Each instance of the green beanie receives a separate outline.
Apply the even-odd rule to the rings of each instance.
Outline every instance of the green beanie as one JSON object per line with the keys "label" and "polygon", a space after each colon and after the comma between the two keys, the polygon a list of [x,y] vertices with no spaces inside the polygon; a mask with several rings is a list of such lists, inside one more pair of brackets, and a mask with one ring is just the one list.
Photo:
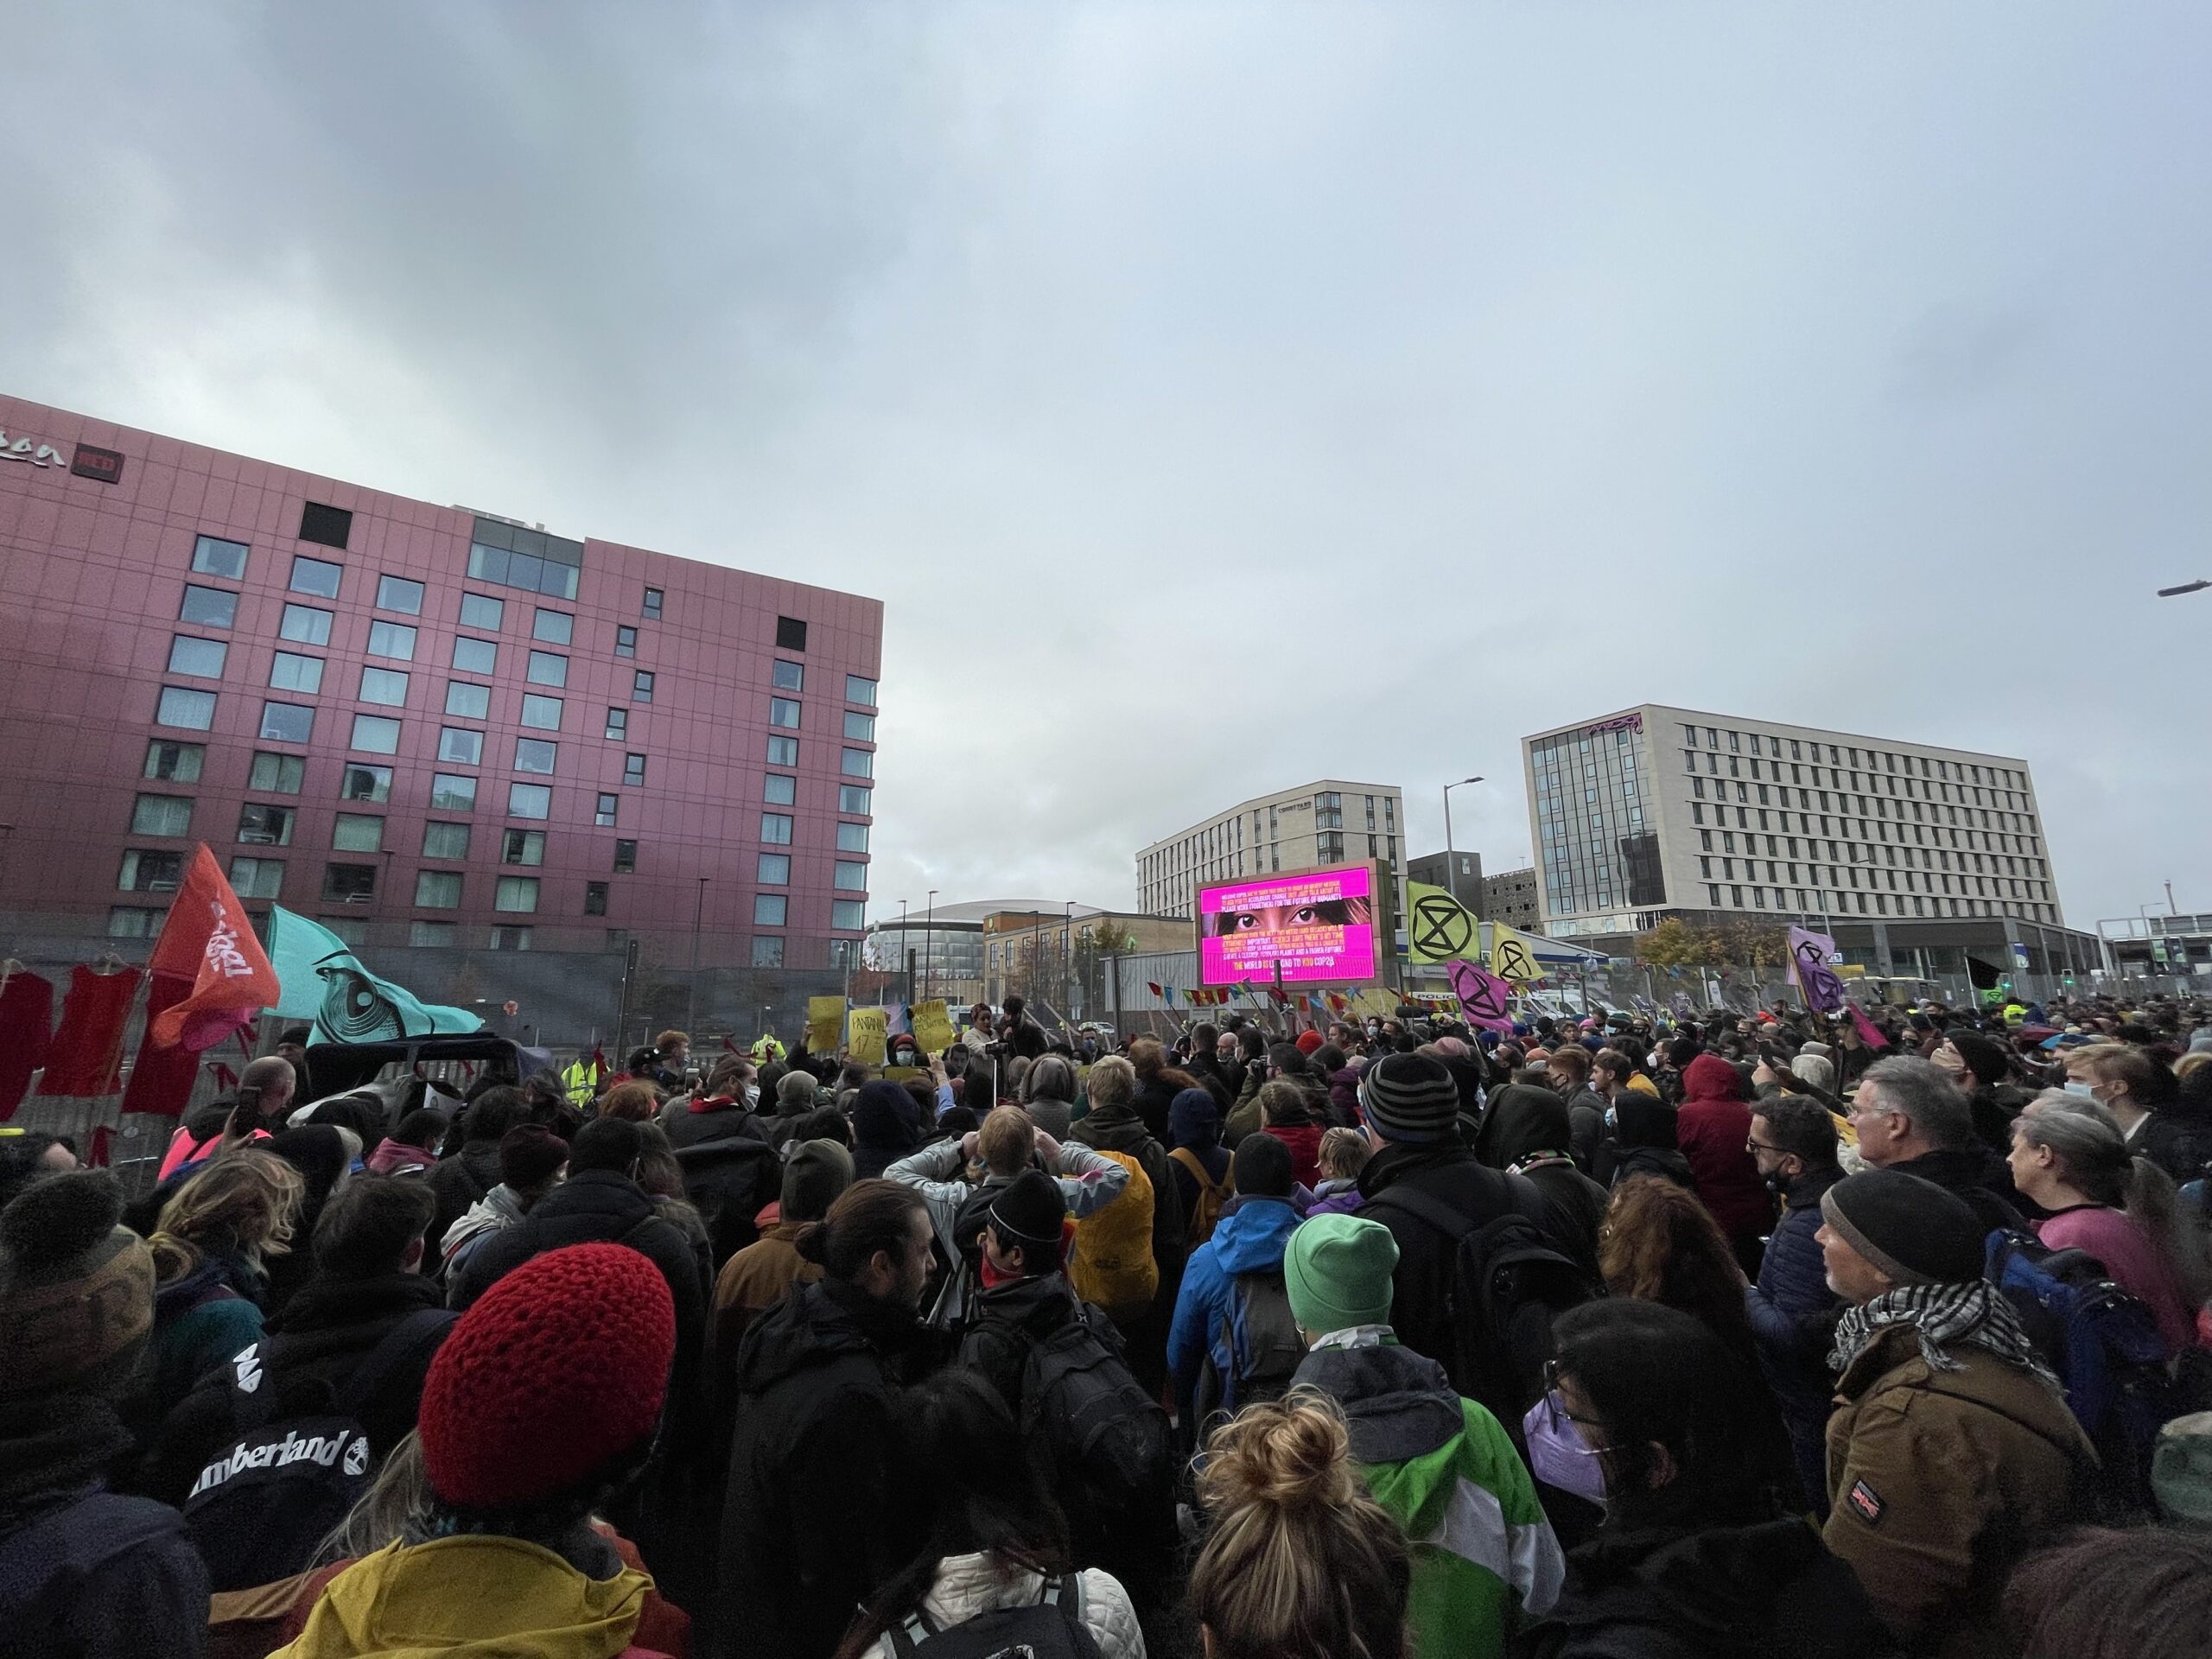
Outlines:
{"label": "green beanie", "polygon": [[1400,1252],[1388,1227],[1350,1214],[1329,1214],[1306,1220],[1293,1232],[1284,1259],[1285,1284],[1292,1312],[1300,1326],[1318,1336],[1356,1325],[1389,1324],[1393,1298],[1393,1274]]}

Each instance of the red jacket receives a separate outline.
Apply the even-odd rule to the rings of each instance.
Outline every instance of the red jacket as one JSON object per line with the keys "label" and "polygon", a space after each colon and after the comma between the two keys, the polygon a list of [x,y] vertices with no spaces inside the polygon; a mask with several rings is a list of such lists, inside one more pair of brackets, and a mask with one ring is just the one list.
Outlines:
{"label": "red jacket", "polygon": [[1263,1131],[1283,1142],[1294,1156],[1294,1179],[1311,1188],[1319,1184],[1318,1153],[1320,1141],[1325,1132],[1323,1126],[1318,1124],[1269,1125]]}
{"label": "red jacket", "polygon": [[1740,1075],[1732,1065],[1713,1054],[1701,1054],[1683,1072],[1684,1097],[1676,1112],[1677,1142],[1692,1169],[1696,1192],[1723,1231],[1732,1238],[1761,1236],[1770,1230],[1773,1220],[1772,1201],[1747,1145],[1752,1120]]}

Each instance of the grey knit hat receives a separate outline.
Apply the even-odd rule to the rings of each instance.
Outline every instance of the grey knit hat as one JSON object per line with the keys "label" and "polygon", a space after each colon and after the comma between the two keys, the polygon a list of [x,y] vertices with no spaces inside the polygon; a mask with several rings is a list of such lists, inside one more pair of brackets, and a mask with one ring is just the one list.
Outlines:
{"label": "grey knit hat", "polygon": [[1390,1141],[1422,1142],[1443,1141],[1453,1135],[1459,1107],[1459,1093],[1449,1071],[1437,1059],[1417,1053],[1390,1053],[1381,1058],[1363,1074],[1357,1093],[1370,1127]]}

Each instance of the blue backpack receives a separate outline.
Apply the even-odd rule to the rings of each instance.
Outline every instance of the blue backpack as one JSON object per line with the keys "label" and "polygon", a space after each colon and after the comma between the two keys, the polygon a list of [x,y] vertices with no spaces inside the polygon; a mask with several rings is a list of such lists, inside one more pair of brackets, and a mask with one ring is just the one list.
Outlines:
{"label": "blue backpack", "polygon": [[2061,1381],[2069,1408],[2096,1450],[2101,1465],[2094,1481],[2094,1504],[2105,1519],[2155,1514],[2150,1483],[2152,1452],[2160,1427],[2183,1408],[2166,1347],[2151,1308],[2113,1281],[2097,1260],[2082,1249],[2051,1250],[2026,1233],[1999,1229],[1986,1240],[1986,1277],[2011,1301],[2043,1359]]}

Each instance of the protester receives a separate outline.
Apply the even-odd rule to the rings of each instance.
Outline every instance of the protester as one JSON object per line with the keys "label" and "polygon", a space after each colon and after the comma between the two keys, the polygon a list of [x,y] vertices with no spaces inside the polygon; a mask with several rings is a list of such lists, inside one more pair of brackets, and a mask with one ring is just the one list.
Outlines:
{"label": "protester", "polygon": [[[181,1505],[204,1466],[223,1447],[269,1420],[248,1408],[278,1401],[293,1417],[349,1416],[365,1432],[372,1460],[380,1461],[416,1426],[419,1400],[431,1358],[453,1325],[435,1284],[422,1274],[423,1232],[432,1209],[430,1195],[419,1179],[368,1175],[349,1184],[331,1199],[315,1229],[308,1252],[315,1270],[297,1295],[264,1322],[261,1333],[175,1406],[162,1425],[146,1484],[149,1495]],[[257,1576],[216,1576],[217,1590],[238,1590],[300,1570],[313,1538],[259,1540],[260,1567],[271,1568],[289,1546],[297,1557],[281,1570],[262,1570]],[[336,1404],[352,1383],[373,1378],[369,1392],[341,1413]]]}
{"label": "protester", "polygon": [[162,1415],[207,1373],[253,1341],[262,1331],[268,1282],[265,1264],[290,1249],[305,1184],[298,1171],[275,1154],[240,1146],[220,1155],[186,1179],[162,1207],[150,1244],[156,1278],[152,1348],[145,1374],[126,1409],[126,1418],[149,1443]]}
{"label": "protester", "polygon": [[[1441,1365],[1400,1344],[1389,1322],[1397,1248],[1387,1228],[1357,1217],[1323,1215],[1300,1224],[1289,1241],[1283,1268],[1290,1307],[1310,1350],[1295,1373],[1294,1386],[1326,1395],[1344,1415],[1351,1455],[1370,1494],[1401,1526],[1412,1553],[1408,1617],[1414,1659],[1499,1655],[1521,1616],[1546,1611],[1557,1596],[1564,1568],[1560,1553],[1522,1461],[1503,1426],[1483,1406],[1456,1395]],[[1471,1514],[1485,1517],[1479,1528],[1463,1524]]]}
{"label": "protester", "polygon": [[[1128,1061],[1110,1055],[1093,1064],[1088,1082],[1091,1109],[1071,1130],[1072,1141],[1126,1161],[1132,1176],[1122,1196],[1090,1217],[1085,1227],[1091,1235],[1103,1229],[1114,1236],[1118,1256],[1122,1218],[1139,1214],[1147,1198],[1150,1206],[1150,1258],[1155,1285],[1149,1296],[1100,1299],[1100,1304],[1128,1339],[1130,1367],[1147,1391],[1160,1391],[1166,1379],[1166,1339],[1187,1250],[1186,1226],[1166,1149],[1147,1132],[1135,1111],[1135,1073]],[[1109,1275],[1116,1281],[1137,1279],[1136,1262]],[[1088,1238],[1079,1231],[1077,1250],[1082,1255]],[[1135,1177],[1144,1176],[1142,1189]]]}
{"label": "protester", "polygon": [[2005,1046],[1978,1033],[1954,1026],[1927,1058],[1968,1098],[1977,1139],[2001,1154],[2009,1149],[2011,1122],[2023,1103],[2018,1090],[2005,1086],[2012,1072]]}
{"label": "protester", "polygon": [[1192,1253],[1182,1281],[1168,1338],[1167,1356],[1178,1411],[1185,1424],[1200,1424],[1216,1410],[1234,1411],[1254,1400],[1281,1397],[1304,1354],[1282,1287],[1283,1252],[1300,1218],[1289,1200],[1296,1183],[1292,1153],[1281,1139],[1264,1134],[1248,1137],[1233,1155],[1233,1179],[1241,1202],[1219,1224],[1210,1241]]}
{"label": "protester", "polygon": [[657,1036],[650,1065],[650,1080],[664,1092],[674,1092],[683,1090],[686,1085],[686,1071],[690,1060],[690,1039],[688,1033],[674,1030],[664,1030]]}
{"label": "protester", "polygon": [[1745,1287],[1745,1303],[1763,1370],[1789,1434],[1802,1494],[1820,1518],[1827,1514],[1826,1425],[1832,1408],[1834,1379],[1826,1361],[1842,1302],[1828,1285],[1819,1242],[1820,1198],[1842,1178],[1834,1122],[1825,1106],[1806,1096],[1777,1096],[1760,1102],[1753,1112],[1749,1145],[1763,1175],[1783,1199],[1783,1211],[1767,1244],[1756,1283]]}
{"label": "protester", "polygon": [[[598,1116],[643,1123],[656,1117],[663,1106],[662,1091],[656,1083],[642,1080],[630,1080],[616,1084],[600,1098]],[[672,1099],[689,1099],[687,1095],[671,1096]]]}
{"label": "protester", "polygon": [[1170,1106],[1169,1147],[1171,1173],[1186,1221],[1186,1242],[1193,1250],[1211,1237],[1233,1189],[1230,1153],[1219,1144],[1220,1109],[1212,1092],[1200,1089],[1180,1090]]}
{"label": "protester", "polygon": [[1493,1409],[1518,1416],[1518,1402],[1503,1396],[1494,1376],[1478,1376],[1460,1338],[1459,1239],[1508,1215],[1544,1216],[1544,1236],[1571,1249],[1554,1229],[1548,1204],[1530,1182],[1482,1165],[1458,1137],[1458,1093],[1440,1062],[1418,1054],[1388,1054],[1362,1076],[1361,1101],[1370,1140],[1377,1148],[1359,1177],[1363,1215],[1389,1228],[1401,1253],[1395,1274],[1394,1327],[1411,1347],[1443,1363],[1459,1392]]}
{"label": "protester", "polygon": [[1036,1059],[1024,1077],[1020,1096],[1023,1105],[1040,1129],[1063,1142],[1069,1137],[1078,1088],[1076,1069],[1065,1056],[1048,1053]]}
{"label": "protester", "polygon": [[[836,1649],[837,1659],[893,1658],[950,1631],[1008,1654],[1066,1651],[1068,1628],[1081,1630],[1104,1659],[1144,1659],[1145,1646],[1135,1609],[1124,1588],[1109,1574],[1096,1569],[1072,1571],[1065,1518],[1033,1464],[1020,1453],[1018,1426],[1000,1396],[977,1377],[956,1370],[927,1380],[906,1392],[897,1405],[889,1461],[896,1487],[920,1509],[921,1551],[875,1592]],[[894,1630],[911,1646],[897,1645]]]}
{"label": "protester", "polygon": [[1169,1141],[1169,1118],[1174,1096],[1183,1090],[1204,1086],[1195,1076],[1169,1065],[1164,1046],[1155,1039],[1141,1037],[1129,1046],[1128,1058],[1137,1076],[1138,1090],[1133,1105],[1147,1132],[1164,1145]]}
{"label": "protester", "polygon": [[[466,1104],[453,1127],[463,1136],[461,1146],[449,1151],[427,1176],[436,1206],[427,1236],[432,1250],[442,1249],[448,1229],[500,1182],[500,1145],[508,1132],[529,1121],[529,1103],[518,1088],[495,1084]],[[451,1129],[447,1141],[451,1148]]]}
{"label": "protester", "polygon": [[1492,1095],[1475,1144],[1482,1162],[1526,1177],[1543,1195],[1551,1211],[1554,1234],[1568,1254],[1594,1274],[1598,1271],[1599,1232],[1607,1204],[1606,1189],[1581,1173],[1572,1154],[1571,1110],[1566,1100],[1551,1088],[1510,1084]]}
{"label": "protester", "polygon": [[[283,1123],[291,1110],[300,1074],[285,1060],[270,1055],[250,1062],[239,1076],[239,1096],[257,1101],[248,1134],[257,1141]],[[159,1168],[157,1181],[165,1187],[185,1168],[200,1163],[218,1151],[230,1125],[235,1100],[216,1102],[191,1114],[172,1135]]]}
{"label": "protester", "polygon": [[882,1177],[891,1166],[909,1154],[923,1143],[921,1111],[913,1096],[897,1083],[879,1079],[861,1084],[851,1109],[856,1176],[863,1180]]}
{"label": "protester", "polygon": [[1694,1172],[1676,1143],[1676,1109],[1657,1099],[1625,1090],[1608,1104],[1612,1128],[1593,1160],[1592,1177],[1609,1188],[1637,1174],[1649,1174],[1666,1179],[1694,1191]]}
{"label": "protester", "polygon": [[720,1060],[698,1093],[672,1096],[659,1109],[658,1121],[673,1147],[681,1148],[739,1134],[766,1141],[768,1134],[757,1112],[761,1091],[752,1061],[734,1055]]}
{"label": "protester", "polygon": [[775,1091],[775,1114],[763,1127],[769,1140],[780,1152],[791,1142],[798,1121],[817,1109],[819,1095],[818,1087],[811,1073],[794,1067],[778,1081]]}
{"label": "protester", "polygon": [[1600,1237],[1599,1261],[1605,1284],[1611,1294],[1659,1302],[1688,1314],[1706,1327],[1748,1369],[1757,1363],[1743,1292],[1744,1280],[1726,1238],[1698,1197],[1675,1183],[1652,1175],[1637,1175],[1619,1182],[1612,1191]]}
{"label": "protester", "polygon": [[1408,1651],[1406,1625],[1410,1577],[1409,1550],[1396,1521],[1366,1493],[1351,1462],[1350,1440],[1342,1417],[1322,1396],[1303,1392],[1283,1401],[1253,1405],[1210,1436],[1197,1492],[1211,1523],[1191,1577],[1190,1599],[1208,1659],[1399,1659]]}
{"label": "protester", "polygon": [[1676,1110],[1676,1143],[1691,1166],[1697,1195],[1722,1230],[1746,1275],[1757,1274],[1764,1236],[1774,1221],[1771,1200],[1746,1144],[1751,1125],[1745,1078],[1735,1066],[1711,1053],[1694,1059],[1683,1073],[1683,1096]]}
{"label": "protester", "polygon": [[731,1255],[715,1283],[709,1344],[716,1385],[711,1392],[718,1402],[728,1398],[742,1338],[758,1316],[783,1300],[792,1285],[816,1282],[823,1274],[819,1265],[807,1260],[797,1248],[803,1235],[825,1217],[832,1203],[853,1181],[853,1160],[848,1149],[834,1141],[795,1142],[782,1168],[779,1221],[753,1243]]}
{"label": "protester", "polygon": [[486,1236],[519,1223],[533,1206],[557,1185],[566,1171],[569,1146],[550,1129],[534,1124],[522,1124],[508,1130],[498,1144],[499,1181],[445,1230],[441,1268],[449,1280]]}
{"label": "protester", "polygon": [[209,1597],[207,1569],[168,1506],[108,1491],[108,1470],[130,1454],[133,1439],[115,1408],[143,1356],[153,1329],[154,1262],[144,1243],[121,1224],[121,1193],[105,1171],[57,1172],[26,1187],[0,1210],[0,1653],[73,1659],[198,1659],[206,1645]]}
{"label": "protester", "polygon": [[1984,1233],[2002,1229],[2018,1230],[2024,1224],[2012,1201],[2017,1196],[2003,1157],[1976,1141],[1969,1102],[1930,1062],[1902,1054],[1874,1062],[1866,1068],[1847,1113],[1859,1155],[1868,1166],[1924,1179],[1961,1198],[1974,1212]]}
{"label": "protester", "polygon": [[637,1252],[603,1243],[550,1249],[508,1273],[463,1315],[433,1360],[423,1390],[420,1434],[429,1500],[397,1541],[357,1561],[327,1583],[297,1640],[280,1651],[289,1659],[330,1659],[397,1652],[524,1652],[615,1656],[629,1645],[653,1580],[627,1565],[589,1522],[594,1506],[636,1478],[650,1452],[677,1344],[675,1313],[661,1275]]}
{"label": "protester", "polygon": [[1322,1136],[1317,1155],[1317,1167],[1321,1178],[1313,1189],[1316,1202],[1306,1213],[1352,1213],[1360,1205],[1357,1179],[1372,1156],[1373,1149],[1361,1129],[1339,1126],[1328,1128]]}
{"label": "protester", "polygon": [[293,1220],[293,1232],[303,1247],[270,1255],[263,1264],[266,1282],[262,1305],[271,1312],[283,1308],[302,1287],[314,1269],[312,1255],[305,1247],[329,1201],[358,1168],[359,1139],[349,1128],[316,1122],[283,1130],[259,1145],[300,1172],[302,1183],[298,1207]]}
{"label": "protester", "polygon": [[921,1194],[893,1181],[859,1180],[832,1203],[824,1223],[797,1241],[801,1254],[824,1270],[820,1281],[800,1286],[754,1323],[737,1355],[737,1408],[721,1527],[720,1587],[724,1629],[743,1637],[731,1650],[765,1659],[816,1659],[836,1647],[853,1611],[915,1557],[922,1545],[921,1518],[893,1486],[892,1425],[899,1389],[930,1370],[931,1344],[916,1313],[931,1266],[934,1229]]}
{"label": "protester", "polygon": [[1758,1403],[1758,1386],[1705,1326],[1681,1311],[1637,1299],[1612,1299],[1572,1309],[1556,1320],[1553,1385],[1524,1423],[1535,1478],[1605,1504],[1598,1534],[1567,1553],[1565,1583],[1556,1603],[1516,1644],[1516,1659],[1871,1659],[1898,1651],[1870,1609],[1868,1593],[1803,1520],[1777,1508],[1758,1446],[1740,1430],[1746,1411]]}
{"label": "protester", "polygon": [[450,1125],[446,1114],[432,1109],[419,1109],[406,1115],[367,1158],[365,1166],[369,1173],[423,1179],[437,1165],[436,1149]]}
{"label": "protester", "polygon": [[2067,1091],[2096,1101],[2113,1116],[2133,1154],[2147,1158],[2177,1182],[2196,1179],[2212,1154],[2212,1138],[2204,1137],[2177,1108],[2180,1090],[2177,1079],[2164,1064],[2138,1046],[2108,1043],[2079,1049],[2067,1058]]}
{"label": "protester", "polygon": [[[1822,1197],[1821,1241],[1829,1283],[1850,1306],[1839,1322],[1829,1363],[1838,1376],[1839,1406],[1827,1428],[1829,1514],[1822,1536],[1853,1567],[1880,1615],[1898,1638],[1919,1650],[1963,1655],[1986,1651],[2004,1578],[2026,1539],[2069,1514],[2078,1475],[2094,1454],[2008,1302],[1983,1276],[1983,1227],[1967,1201],[1920,1178],[1879,1167],[1833,1185]],[[1882,1090],[1885,1061],[1870,1069],[1860,1091]]]}
{"label": "protester", "polygon": [[1290,1081],[1279,1079],[1262,1086],[1260,1095],[1263,1133],[1281,1141],[1291,1154],[1294,1183],[1310,1190],[1320,1180],[1317,1156],[1325,1126],[1313,1116],[1306,1091]]}
{"label": "protester", "polygon": [[2177,1355],[2196,1343],[2196,1312],[2212,1293],[2212,1273],[2208,1273],[2202,1224],[2184,1217],[2172,1181],[2148,1156],[2130,1156],[2127,1140],[2113,1116],[2094,1101],[2055,1093],[2030,1103],[2012,1122],[2012,1173],[2019,1192],[2044,1214],[2033,1226],[2037,1238],[2050,1249],[2079,1249],[2094,1257],[2115,1283],[2150,1307],[2171,1353]]}

